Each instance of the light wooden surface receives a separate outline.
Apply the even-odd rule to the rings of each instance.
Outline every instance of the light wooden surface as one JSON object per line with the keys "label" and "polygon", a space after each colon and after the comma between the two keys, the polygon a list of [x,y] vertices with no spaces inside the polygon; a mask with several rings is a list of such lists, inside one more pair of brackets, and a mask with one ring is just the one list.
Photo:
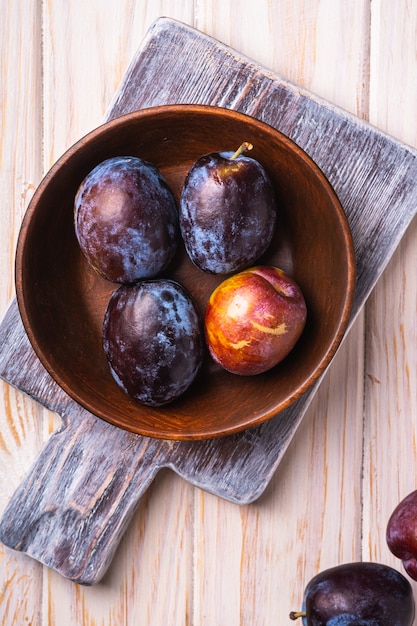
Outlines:
{"label": "light wooden surface", "polygon": [[[417,224],[414,220],[327,374],[266,493],[255,504],[239,506],[203,492],[168,471],[160,474],[144,497],[104,580],[94,587],[79,587],[22,554],[0,546],[0,624],[116,626],[181,625],[285,625],[290,610],[299,608],[305,584],[319,569],[356,559],[375,560],[402,568],[385,546],[385,527],[389,514],[400,499],[417,486],[417,284]],[[416,95],[416,48],[417,6],[405,0],[343,0],[204,0],[128,1],[0,0],[1,89],[0,214],[1,267],[0,314],[4,314],[14,292],[13,277],[14,250],[20,222],[30,197],[45,172],[67,147],[101,122],[120,81],[149,26],[159,16],[169,16],[199,28],[287,78],[363,118],[405,142],[417,148]],[[28,470],[42,444],[57,425],[57,418],[6,384],[0,384],[0,513]]]}

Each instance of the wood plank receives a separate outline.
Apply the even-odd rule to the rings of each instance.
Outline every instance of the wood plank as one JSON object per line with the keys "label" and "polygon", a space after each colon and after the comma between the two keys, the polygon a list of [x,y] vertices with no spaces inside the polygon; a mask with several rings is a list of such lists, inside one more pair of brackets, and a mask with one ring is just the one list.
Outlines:
{"label": "wood plank", "polygon": [[[411,225],[373,293],[367,307],[367,343],[365,413],[364,488],[364,557],[383,561],[403,571],[401,562],[390,553],[385,542],[385,530],[390,514],[401,499],[417,488],[417,459],[416,450],[417,428],[417,324],[416,320],[417,302],[416,278],[417,256],[417,219]],[[410,145],[417,146],[417,124],[414,110],[417,96],[415,42],[417,23],[417,12],[406,2],[400,2],[394,7],[389,1],[381,0],[372,4],[373,17],[370,95],[370,120],[381,128],[397,136]]]}
{"label": "wood plank", "polygon": [[175,626],[191,625],[191,609],[193,574],[190,561],[193,540],[192,525],[192,487],[171,472],[159,476],[144,497],[120,545],[111,567],[101,583],[93,586],[80,586],[49,569],[45,570],[43,624],[59,624],[65,626],[91,625],[102,624],[106,626],[134,626],[138,624],[171,624]]}
{"label": "wood plank", "polygon": [[[277,2],[265,1],[247,6],[243,12],[240,3],[230,2],[226,10],[222,0],[217,0],[211,3],[202,3],[198,13],[197,28],[223,42],[292,82],[349,111],[360,117],[366,117],[368,112],[369,40],[370,16],[370,4],[365,0],[353,3],[343,3],[332,0],[298,0],[294,2]],[[341,67],[343,67],[343,80],[339,80]]]}
{"label": "wood plank", "polygon": [[44,16],[44,119],[45,171],[77,140],[102,123],[107,109],[137,49],[154,20],[162,15],[193,24],[193,0],[179,1],[158,0],[139,2],[124,0],[116,3],[109,0],[104,0],[99,7],[82,0],[75,0],[70,3],[61,0],[45,3]]}
{"label": "wood plank", "polygon": [[[0,312],[4,314],[14,292],[14,254],[19,225],[27,204],[42,175],[41,162],[41,2],[36,2],[7,1],[2,3],[2,18],[0,22],[1,76],[0,86],[1,118],[0,153],[1,157],[0,178],[0,203],[2,208],[0,223],[0,259],[1,269]],[[42,439],[42,424],[47,412],[7,384],[0,382],[0,507],[2,511],[10,497],[27,472],[40,447]],[[0,544],[0,587],[2,591],[0,602],[0,622],[4,624],[25,623],[40,624],[40,610],[42,587],[42,567],[24,555],[11,551]]]}

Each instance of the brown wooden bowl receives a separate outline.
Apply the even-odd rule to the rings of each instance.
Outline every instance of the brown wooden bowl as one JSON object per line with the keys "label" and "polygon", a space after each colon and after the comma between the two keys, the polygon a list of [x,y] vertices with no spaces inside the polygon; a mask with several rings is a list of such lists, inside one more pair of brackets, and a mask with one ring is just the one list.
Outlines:
{"label": "brown wooden bowl", "polygon": [[[330,362],[345,332],[351,310],[354,291],[355,264],[350,230],[343,210],[334,191],[321,171],[304,151],[275,129],[241,113],[216,107],[185,105],[173,105],[152,108],[129,114],[102,125],[75,144],[57,161],[36,190],[22,223],[16,254],[16,285],[18,305],[27,334],[38,357],[55,381],[78,403],[97,416],[119,427],[147,436],[172,439],[199,439],[223,436],[260,424],[289,406],[312,385]],[[295,278],[304,293],[308,309],[308,320],[302,337],[287,359],[267,373],[251,377],[233,375],[219,368],[207,355],[201,372],[189,390],[179,400],[158,409],[143,406],[123,392],[112,378],[102,347],[102,322],[109,297],[118,286],[101,278],[88,265],[77,243],[73,221],[73,201],[78,186],[93,167],[106,158],[117,155],[137,155],[160,167],[178,200],[187,171],[194,161],[206,152],[236,149],[243,140],[254,144],[251,156],[263,164],[272,178],[279,200],[279,225],[271,248],[258,263],[279,266]],[[182,247],[165,275],[176,279],[191,292],[203,317],[209,294],[224,278],[203,273],[192,264]]]}

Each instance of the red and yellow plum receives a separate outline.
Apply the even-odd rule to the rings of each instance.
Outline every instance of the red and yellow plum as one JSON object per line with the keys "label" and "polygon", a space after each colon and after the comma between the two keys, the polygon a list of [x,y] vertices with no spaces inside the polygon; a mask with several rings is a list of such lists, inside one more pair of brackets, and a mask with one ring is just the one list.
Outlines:
{"label": "red and yellow plum", "polygon": [[106,279],[118,283],[133,283],[140,279],[156,277],[170,264],[178,244],[179,235],[178,209],[173,195],[160,171],[153,165],[137,157],[127,156],[116,156],[108,159],[97,165],[85,178],[77,191],[74,208],[75,230],[80,247],[91,266]]}
{"label": "red and yellow plum", "polygon": [[103,325],[103,347],[114,379],[127,394],[146,405],[156,407],[169,403],[184,393],[195,379],[202,363],[204,351],[204,341],[201,322],[191,297],[182,285],[172,280],[164,279],[155,279],[138,282],[134,285],[122,285],[113,293],[107,308]]}
{"label": "red and yellow plum", "polygon": [[269,370],[286,357],[299,339],[306,323],[307,311],[306,303],[300,288],[294,280],[279,268],[268,266],[259,266],[242,271],[227,278],[214,290],[209,299],[205,316],[205,335],[210,354],[216,363],[230,372],[240,375],[255,375]]}

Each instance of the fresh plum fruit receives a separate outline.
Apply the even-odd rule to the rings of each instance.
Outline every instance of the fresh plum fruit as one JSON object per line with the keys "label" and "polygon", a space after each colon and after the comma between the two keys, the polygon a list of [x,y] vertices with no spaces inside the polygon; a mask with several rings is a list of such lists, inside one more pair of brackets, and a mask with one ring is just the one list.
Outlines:
{"label": "fresh plum fruit", "polygon": [[186,250],[193,263],[203,271],[214,274],[225,274],[241,270],[253,264],[269,247],[275,230],[277,218],[275,192],[272,184],[263,166],[256,160],[241,153],[245,148],[252,147],[251,144],[242,144],[241,148],[235,152],[208,153],[195,162],[188,173],[184,183],[180,200],[180,227]]}
{"label": "fresh plum fruit", "polygon": [[127,156],[116,156],[108,159],[97,165],[86,177],[81,184],[76,194],[74,208],[75,231],[81,249],[92,267],[101,275],[108,280],[119,283],[132,283],[144,278],[151,278],[156,276],[168,266],[175,252],[180,236],[179,232],[178,211],[173,195],[161,173],[155,166],[137,157]]}
{"label": "fresh plum fruit", "polygon": [[227,278],[212,292],[206,309],[205,320],[205,335],[210,354],[216,363],[232,373],[240,375],[255,375],[269,370],[286,357],[300,338],[306,322],[307,310],[305,301],[300,288],[295,281],[279,268],[268,266],[258,266],[243,271]]}
{"label": "fresh plum fruit", "polygon": [[302,617],[304,626],[411,626],[414,618],[415,608],[413,593],[411,586],[407,579],[396,570],[383,564],[366,562],[355,562],[334,567],[323,571],[313,578],[305,588],[302,611],[289,613],[292,620]]}
{"label": "fresh plum fruit", "polygon": [[127,394],[146,405],[156,407],[169,403],[184,393],[194,380],[200,368],[203,358],[204,342],[200,318],[189,294],[181,285],[174,281],[162,279],[154,279],[140,282],[133,285],[122,285],[115,291],[110,299],[105,315],[103,326],[103,347],[114,379]]}
{"label": "fresh plum fruit", "polygon": [[406,571],[412,579],[417,580],[417,490],[407,495],[397,506],[392,513],[387,524],[386,535],[387,544],[391,552],[401,560]]}

